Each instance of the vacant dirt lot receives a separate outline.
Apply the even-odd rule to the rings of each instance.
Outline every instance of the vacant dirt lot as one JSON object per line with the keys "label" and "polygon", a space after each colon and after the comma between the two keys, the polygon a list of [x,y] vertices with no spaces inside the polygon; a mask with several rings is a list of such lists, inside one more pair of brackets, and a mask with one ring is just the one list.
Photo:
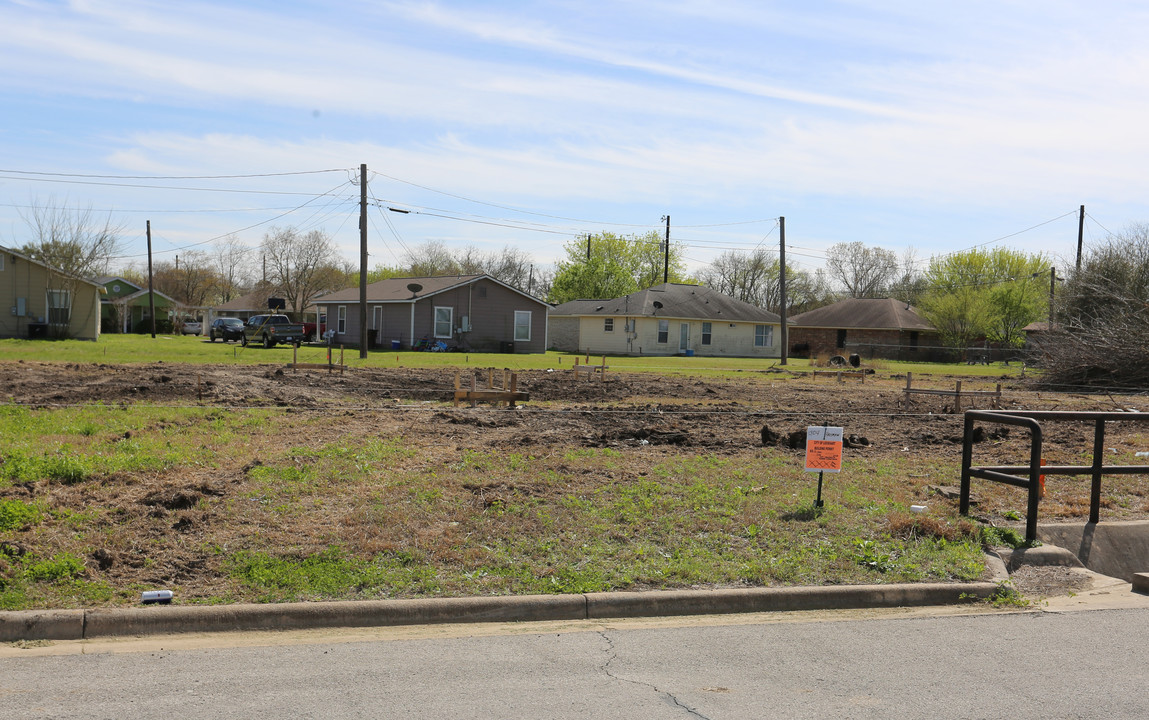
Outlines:
{"label": "vacant dirt lot", "polygon": [[[910,409],[903,407],[904,377],[878,373],[862,382],[773,371],[743,372],[730,379],[608,372],[605,381],[572,380],[569,370],[519,372],[517,387],[531,398],[514,410],[503,405],[451,406],[454,370],[364,369],[332,374],[321,370],[290,370],[281,366],[61,365],[20,362],[0,365],[0,400],[33,408],[97,404],[232,408],[276,408],[330,419],[330,423],[283,424],[260,445],[248,444],[196,471],[104,480],[102,490],[66,484],[32,483],[0,488],[0,497],[46,499],[52,507],[82,511],[98,500],[123,505],[117,548],[96,551],[88,561],[121,587],[177,582],[193,595],[226,594],[198,543],[226,543],[229,534],[251,533],[251,527],[213,528],[210,513],[196,508],[198,499],[237,493],[253,463],[275,446],[321,445],[345,437],[401,437],[426,468],[470,450],[494,450],[556,457],[580,448],[644,449],[643,457],[616,473],[623,479],[640,477],[657,458],[702,454],[756,456],[766,452],[800,461],[803,451],[790,435],[803,438],[807,425],[841,425],[848,439],[845,461],[864,459],[869,466],[895,459],[913,459],[915,497],[949,508],[957,502],[934,494],[931,485],[958,485],[956,473],[937,469],[960,464],[962,422],[951,412],[952,398],[917,395]],[[1016,378],[963,379],[964,389],[991,390],[1002,382],[1002,408],[1093,410],[1139,409],[1144,397],[1038,393]],[[1092,444],[1092,428],[1069,424],[1047,430],[1046,455],[1050,463],[1085,464]],[[976,462],[1021,464],[1027,456],[1027,433],[988,428],[974,455]],[[1145,518],[1149,509],[1135,481],[1107,484],[1105,518]],[[1005,510],[1024,506],[1021,490],[979,483],[977,517],[1001,524]],[[1120,462],[1133,462],[1134,452],[1149,449],[1148,428],[1115,423],[1107,436],[1106,449]],[[1082,518],[1088,509],[1079,481],[1061,492],[1052,480],[1042,517]],[[280,517],[259,530],[265,543],[298,543],[315,519],[304,514],[293,521]],[[477,484],[476,502],[487,505],[505,495],[547,491],[541,487],[516,487],[488,477]],[[486,368],[461,370],[462,386],[486,387],[492,375]],[[915,386],[953,389],[955,377],[915,378]],[[159,529],[184,535],[186,542],[159,545],[153,540]],[[124,539],[123,533],[138,525],[140,537]],[[988,408],[988,398],[962,404]]]}

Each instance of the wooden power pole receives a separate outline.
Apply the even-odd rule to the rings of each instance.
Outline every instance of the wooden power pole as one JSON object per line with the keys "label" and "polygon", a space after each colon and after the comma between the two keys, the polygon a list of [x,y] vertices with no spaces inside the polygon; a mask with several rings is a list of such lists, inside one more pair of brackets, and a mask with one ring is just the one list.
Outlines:
{"label": "wooden power pole", "polygon": [[156,335],[155,310],[154,300],[153,283],[152,245],[150,219],[146,223],[147,237],[148,261],[148,279],[149,301],[149,309],[151,337],[154,339]]}
{"label": "wooden power pole", "polygon": [[367,242],[367,165],[363,162],[360,169],[360,289],[359,298],[360,310],[360,358],[365,359],[368,355],[368,326],[367,289],[367,265],[368,261]]}
{"label": "wooden power pole", "polygon": [[781,346],[780,365],[787,365],[788,353],[787,303],[786,288],[785,232],[785,221],[784,216],[779,216],[780,240],[780,276],[779,280],[780,300],[780,340]]}

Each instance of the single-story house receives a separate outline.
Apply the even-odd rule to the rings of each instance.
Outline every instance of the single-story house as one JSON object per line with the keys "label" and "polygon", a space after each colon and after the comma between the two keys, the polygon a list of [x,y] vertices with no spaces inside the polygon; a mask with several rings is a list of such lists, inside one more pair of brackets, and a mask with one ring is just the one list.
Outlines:
{"label": "single-story house", "polygon": [[[542,353],[547,348],[547,303],[487,275],[392,278],[367,285],[369,343],[379,347],[417,348],[441,342],[450,347],[478,352]],[[318,297],[313,302],[326,317],[328,330],[334,343],[358,346],[360,341],[360,288],[353,287]]]}
{"label": "single-story house", "polygon": [[8,248],[0,247],[0,307],[7,306],[10,310],[0,312],[0,338],[64,338],[98,340],[100,333],[100,295],[103,287],[97,282],[73,276]]}
{"label": "single-story house", "polygon": [[154,305],[157,320],[170,320],[178,304],[176,300],[161,292],[153,290],[149,298],[149,291],[121,277],[107,276],[95,280],[105,288],[105,294],[101,301],[101,324],[103,332],[120,333],[143,333],[150,332],[150,313]]}
{"label": "single-story house", "polygon": [[270,312],[284,312],[301,322],[317,322],[318,308],[313,304],[309,306],[301,313],[294,313],[287,309],[280,310],[272,308],[274,298],[284,299],[284,293],[276,289],[264,287],[216,306],[208,308],[204,318],[205,326],[210,325],[212,320],[218,317],[231,317],[246,320],[253,316],[266,314]]}
{"label": "single-story house", "polygon": [[608,300],[574,300],[551,308],[550,322],[551,348],[568,352],[621,355],[693,355],[743,357],[780,357],[780,319],[778,315],[705,286],[674,283],[665,283],[621,297]]}
{"label": "single-story house", "polygon": [[849,298],[833,304],[793,316],[788,319],[788,336],[791,355],[813,357],[858,353],[870,357],[882,357],[896,359],[927,359],[925,352],[918,349],[940,345],[940,337],[935,328],[910,305],[894,298]]}

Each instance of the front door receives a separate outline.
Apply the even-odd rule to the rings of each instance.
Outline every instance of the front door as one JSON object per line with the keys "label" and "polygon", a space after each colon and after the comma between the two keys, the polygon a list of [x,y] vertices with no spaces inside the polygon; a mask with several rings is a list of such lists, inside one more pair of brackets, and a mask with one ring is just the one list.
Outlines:
{"label": "front door", "polygon": [[689,347],[689,324],[685,323],[680,323],[680,344],[679,351],[685,353]]}

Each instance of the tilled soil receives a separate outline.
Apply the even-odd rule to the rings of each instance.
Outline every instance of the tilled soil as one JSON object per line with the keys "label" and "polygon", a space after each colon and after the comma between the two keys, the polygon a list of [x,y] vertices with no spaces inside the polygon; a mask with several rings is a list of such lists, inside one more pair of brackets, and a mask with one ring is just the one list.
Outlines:
{"label": "tilled soil", "polygon": [[[0,396],[5,403],[35,407],[134,405],[231,408],[285,408],[290,412],[320,413],[332,422],[287,432],[276,440],[286,445],[332,442],[345,435],[400,436],[430,464],[468,449],[499,448],[536,454],[561,454],[575,448],[644,447],[667,455],[760,453],[764,446],[775,452],[802,456],[807,425],[842,425],[847,438],[844,457],[877,463],[894,456],[914,458],[921,467],[961,462],[962,421],[948,396],[916,396],[908,409],[904,403],[904,377],[874,374],[863,382],[782,372],[746,372],[722,378],[608,372],[606,378],[574,381],[568,369],[518,371],[517,388],[530,396],[515,408],[494,404],[454,406],[455,369],[353,369],[343,374],[314,369],[296,371],[280,366],[200,366],[157,363],[138,365],[15,363],[0,364]],[[112,489],[101,489],[101,501],[121,501],[125,523],[133,516],[161,517],[177,532],[192,534],[210,520],[197,507],[200,499],[224,495],[260,459],[238,453],[215,468],[139,477]],[[99,549],[89,560],[125,583],[182,582],[210,595],[214,580],[203,573],[203,560],[191,553],[164,558],[99,557]],[[965,389],[991,390],[1001,382],[1003,408],[1079,410],[1134,409],[1143,398],[1038,392],[1011,376],[998,379],[962,379]],[[1016,429],[986,426],[977,436],[976,462],[1022,464],[1028,457],[1028,435]],[[1081,464],[1092,447],[1092,425],[1068,423],[1046,433],[1046,454],[1052,463]],[[52,505],[82,511],[93,499],[95,490],[64,485],[45,488],[25,484],[0,489],[0,498],[51,495]],[[1121,423],[1111,425],[1106,438],[1107,451],[1129,455],[1144,448],[1147,428]],[[981,484],[974,491],[982,502],[974,510],[981,519],[1002,524],[1000,497],[1020,495],[1021,490]],[[462,388],[503,384],[503,370],[466,368],[458,373]],[[1107,517],[1127,519],[1149,516],[1149,506],[1135,492],[1132,502],[1107,506]],[[476,484],[476,503],[494,502],[501,493],[530,493],[530,487],[501,487],[493,481]],[[1044,506],[1042,514],[1078,519],[1089,508],[1078,505]],[[914,385],[951,389],[957,379],[935,376]],[[963,406],[989,407],[989,398],[963,401]],[[957,477],[923,480],[956,487]],[[935,494],[936,502],[956,504],[954,499]],[[286,538],[297,530],[285,526],[278,531]],[[147,547],[146,529],[135,545]]]}

